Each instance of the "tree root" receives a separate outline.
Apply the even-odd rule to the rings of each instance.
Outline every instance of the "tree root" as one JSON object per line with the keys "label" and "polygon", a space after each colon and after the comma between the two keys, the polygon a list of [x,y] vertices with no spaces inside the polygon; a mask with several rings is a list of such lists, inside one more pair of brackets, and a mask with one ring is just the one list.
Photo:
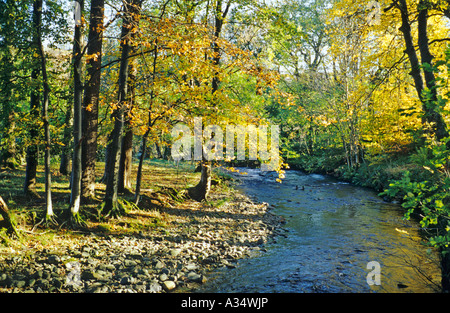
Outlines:
{"label": "tree root", "polygon": [[83,229],[87,228],[87,223],[84,221],[79,213],[73,214],[70,212],[68,212],[66,217],[64,221],[59,228],[64,227],[74,230]]}
{"label": "tree root", "polygon": [[124,206],[123,201],[125,200],[121,200],[117,199],[119,200],[113,201],[109,200],[104,202],[102,206],[101,211],[102,215],[106,218],[117,218],[126,214],[127,213],[126,206]]}
{"label": "tree root", "polygon": [[42,226],[46,228],[58,226],[59,224],[55,216],[53,215],[48,215],[46,214],[38,223],[33,226],[32,231],[38,227],[38,226]]}

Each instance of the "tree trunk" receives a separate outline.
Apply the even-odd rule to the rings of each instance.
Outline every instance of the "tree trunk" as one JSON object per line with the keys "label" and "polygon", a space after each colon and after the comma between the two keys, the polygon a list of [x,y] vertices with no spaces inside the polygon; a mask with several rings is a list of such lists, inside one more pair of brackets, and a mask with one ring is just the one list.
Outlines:
{"label": "tree trunk", "polygon": [[91,0],[90,21],[87,48],[87,55],[92,56],[87,62],[87,80],[85,86],[84,102],[82,110],[82,162],[81,195],[83,200],[87,200],[95,198],[95,166],[97,158],[98,116],[98,111],[101,77],[102,44],[103,34],[104,8],[104,0]]}
{"label": "tree trunk", "polygon": [[[7,35],[14,31],[16,22],[11,19],[6,19],[2,33],[3,34],[2,39],[1,51],[2,57],[0,61],[0,68],[2,68],[2,78],[0,81],[0,97],[2,100],[2,109],[0,113],[0,120],[4,121],[3,127],[0,130],[0,166],[4,166],[13,169],[16,167],[15,152],[16,154],[15,135],[14,108],[14,102],[12,99],[12,93],[14,86],[12,76],[15,71],[15,69],[12,52],[13,43],[11,38]],[[14,1],[8,0],[5,2],[6,8],[2,9],[2,18],[15,11],[14,6]]]}
{"label": "tree trunk", "polygon": [[115,216],[122,213],[118,201],[119,164],[120,160],[124,127],[124,112],[126,105],[128,90],[129,60],[131,49],[131,31],[132,27],[137,21],[138,15],[140,11],[140,5],[141,1],[136,0],[132,0],[131,3],[125,3],[122,29],[121,34],[121,60],[119,74],[118,107],[113,113],[114,123],[114,128],[111,137],[111,144],[109,153],[111,154],[110,162],[108,171],[109,173],[106,184],[106,188],[103,211],[106,216]]}
{"label": "tree trunk", "polygon": [[[50,88],[48,84],[47,69],[47,63],[46,58],[44,52],[44,48],[42,44],[41,32],[41,28],[39,28],[39,48],[41,60],[42,74],[43,83],[44,87],[44,101],[42,107],[42,118],[44,122],[44,130],[45,150],[44,154],[45,176],[45,201],[47,209],[46,220],[52,219],[54,214],[53,215],[52,194],[51,190],[52,184],[52,179],[50,165],[50,152],[51,147],[50,130],[50,123],[48,115],[49,100],[50,92]],[[40,10],[42,13],[42,0],[35,0],[41,6]]]}
{"label": "tree trunk", "polygon": [[195,187],[191,188],[188,189],[188,194],[190,198],[199,202],[208,199],[208,196],[211,189],[211,162],[203,160],[201,166],[201,176],[200,181]]}
{"label": "tree trunk", "polygon": [[107,183],[109,174],[108,171],[110,167],[111,159],[111,152],[110,154],[111,148],[111,143],[112,133],[109,133],[107,139],[107,144],[105,150],[105,156],[104,173],[100,181],[101,183],[105,184]]}
{"label": "tree trunk", "polygon": [[[5,126],[5,141],[4,139],[5,146],[1,148],[0,153],[0,166],[4,166],[8,168],[12,169],[16,168],[17,163],[16,162],[16,154],[15,131],[15,122],[13,116],[13,111],[8,102],[7,107],[6,117],[5,115],[6,121]],[[0,140],[2,139],[0,136]]]}
{"label": "tree trunk", "polygon": [[144,135],[142,140],[141,151],[138,168],[136,180],[135,195],[135,196],[134,200],[136,205],[138,205],[140,198],[140,192],[141,188],[142,176],[143,163],[146,155],[147,149],[147,140],[149,131],[147,131]]}
{"label": "tree trunk", "polygon": [[[424,69],[424,77],[429,95],[427,98],[422,100],[426,120],[432,125],[433,132],[438,140],[441,140],[449,136],[446,124],[442,116],[438,111],[438,92],[436,84],[436,79],[433,71],[431,70]],[[429,41],[427,32],[428,26],[428,11],[427,6],[429,5],[428,1],[421,0],[419,3],[418,26],[418,43],[421,56],[422,66],[426,64],[432,67],[433,65],[433,57],[429,49]]]}
{"label": "tree trunk", "polygon": [[45,176],[45,189],[46,211],[46,220],[50,220],[54,217],[51,195],[51,171],[50,167],[51,149],[50,126],[48,114],[50,92],[47,73],[46,58],[42,42],[42,8],[43,0],[35,0],[34,4],[38,14],[38,26],[37,30],[38,34],[38,39],[39,53],[41,61],[41,68],[43,80],[43,96],[42,115],[44,130],[45,149],[44,154]]}
{"label": "tree trunk", "polygon": [[124,129],[125,127],[125,134],[123,138],[121,156],[120,160],[119,175],[119,192],[124,192],[127,190],[131,190],[132,159],[133,137],[133,131],[129,120],[126,119]]}
{"label": "tree trunk", "polygon": [[[143,163],[146,156],[147,150],[147,145],[148,137],[151,128],[153,124],[152,117],[152,113],[154,94],[154,90],[153,90],[156,72],[156,67],[158,55],[158,43],[155,39],[155,47],[153,59],[152,80],[152,85],[150,93],[150,101],[148,115],[148,122],[147,129],[142,139],[141,151],[138,168],[136,181],[135,194],[135,204],[138,205],[140,198],[140,192],[141,188],[142,176]],[[160,156],[159,146],[156,144]]]}
{"label": "tree trunk", "polygon": [[[201,167],[201,178],[199,183],[195,187],[188,189],[188,195],[193,199],[197,201],[207,200],[211,187],[211,162],[207,161],[202,158]],[[227,15],[231,4],[230,0],[223,11],[223,7],[222,0],[218,0],[216,5],[215,12],[214,37],[213,48],[214,54],[213,63],[215,66],[219,66],[221,58],[220,49],[218,42],[223,26],[223,22]],[[211,93],[213,97],[213,103],[214,101],[215,94],[219,88],[220,81],[217,74],[212,77],[212,87]]]}
{"label": "tree trunk", "polygon": [[411,27],[409,21],[409,11],[405,0],[400,0],[399,3],[400,3],[399,7],[401,15],[402,22],[400,30],[403,34],[404,39],[406,48],[405,52],[408,56],[410,62],[411,68],[410,74],[414,81],[416,90],[419,97],[422,101],[423,82],[422,77],[420,71],[420,66],[418,57],[415,49],[413,40],[411,32]]}
{"label": "tree trunk", "polygon": [[158,142],[155,142],[155,149],[157,154],[157,158],[160,159],[164,158],[163,157],[161,150],[161,148]]}
{"label": "tree trunk", "polygon": [[71,105],[68,105],[68,107],[65,118],[65,125],[64,129],[63,142],[64,146],[61,153],[60,162],[60,166],[59,171],[61,175],[67,176],[70,171],[70,165],[71,145],[70,140],[71,142],[73,127],[73,109]]}
{"label": "tree trunk", "polygon": [[[36,176],[37,172],[38,160],[39,149],[37,144],[39,131],[36,124],[31,125],[29,133],[31,142],[27,148],[26,159],[26,170],[25,177],[24,190],[25,194],[36,194]],[[39,106],[39,88],[37,85],[32,87],[34,89],[31,91],[30,102],[30,114],[34,120],[38,120],[39,112],[38,110]],[[40,70],[37,68],[33,68],[31,75],[31,81],[36,85]]]}
{"label": "tree trunk", "polygon": [[[418,96],[422,104],[422,109],[424,113],[423,119],[423,123],[429,123],[433,125],[432,132],[439,139],[445,138],[448,134],[445,123],[440,113],[436,109],[437,91],[435,87],[434,74],[428,70],[423,73],[431,96],[430,101],[423,97],[424,83],[422,78],[421,67],[414,45],[409,20],[409,11],[407,5],[406,0],[399,0],[399,9],[401,14],[402,24],[399,30],[403,33],[406,49],[405,51],[408,56],[410,62],[411,68],[410,74],[413,78]],[[427,29],[428,11],[424,2],[420,0],[419,7],[418,26],[419,48],[422,60],[422,65],[426,63],[431,66],[433,58],[429,50],[429,44],[427,36]]]}
{"label": "tree trunk", "polygon": [[123,129],[123,109],[119,107],[113,114],[114,121],[114,128],[111,134],[111,142],[109,154],[109,162],[107,172],[108,172],[106,184],[106,190],[104,202],[103,212],[107,215],[111,214],[115,215],[119,213],[115,211],[118,210],[118,175],[120,158],[122,141]]}
{"label": "tree trunk", "polygon": [[[73,49],[73,67],[74,89],[73,118],[73,137],[74,143],[71,181],[70,214],[68,214],[68,219],[71,226],[76,225],[80,223],[79,213],[81,198],[82,157],[82,95],[83,91],[82,76],[82,57],[83,27],[81,22],[75,26]],[[84,4],[84,0],[77,0],[80,7],[80,11],[83,12]]]}
{"label": "tree trunk", "polygon": [[6,228],[8,233],[11,234],[16,235],[14,236],[19,237],[14,225],[10,218],[9,211],[6,204],[1,196],[0,197],[0,216],[4,217],[2,223],[0,223],[0,227],[3,226]]}
{"label": "tree trunk", "polygon": [[[26,167],[24,189],[24,194],[38,196],[36,192],[36,178],[38,162],[38,157],[39,151],[38,146],[35,142],[37,141],[38,131],[34,125],[30,130],[30,135],[32,142],[27,148],[26,159]],[[35,112],[37,109],[33,103],[34,101],[32,96],[31,105],[31,109],[32,115],[37,116]],[[37,91],[32,91],[33,94]]]}
{"label": "tree trunk", "polygon": [[[120,160],[119,175],[119,192],[124,193],[126,190],[131,191],[132,160],[133,144],[133,130],[131,122],[131,113],[134,105],[135,97],[135,91],[134,84],[136,77],[136,69],[132,59],[129,63],[128,91],[127,100],[128,106],[127,106],[124,118],[124,128],[125,134],[123,138],[121,156]],[[131,49],[130,53],[133,54],[135,49]]]}

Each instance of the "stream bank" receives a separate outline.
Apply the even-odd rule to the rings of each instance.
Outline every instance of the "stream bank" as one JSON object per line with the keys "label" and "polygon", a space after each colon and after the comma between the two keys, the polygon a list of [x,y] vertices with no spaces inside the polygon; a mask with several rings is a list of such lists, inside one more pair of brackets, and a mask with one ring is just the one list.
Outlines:
{"label": "stream bank", "polygon": [[142,228],[138,231],[124,232],[114,232],[112,226],[108,229],[98,227],[88,232],[73,232],[57,231],[49,236],[48,242],[34,242],[30,241],[1,247],[0,256],[0,292],[8,293],[160,293],[181,291],[186,292],[193,291],[208,280],[211,272],[218,268],[235,268],[238,260],[249,256],[258,251],[279,232],[284,221],[270,212],[267,204],[254,202],[249,197],[230,188],[221,189],[215,188],[208,203],[200,203],[188,200],[181,203],[168,197],[163,200],[164,207],[155,205],[154,201],[149,198],[140,205],[142,209],[130,211],[127,217],[113,223],[125,228],[132,223],[129,216],[141,219],[153,219],[157,217],[165,222],[163,226]]}

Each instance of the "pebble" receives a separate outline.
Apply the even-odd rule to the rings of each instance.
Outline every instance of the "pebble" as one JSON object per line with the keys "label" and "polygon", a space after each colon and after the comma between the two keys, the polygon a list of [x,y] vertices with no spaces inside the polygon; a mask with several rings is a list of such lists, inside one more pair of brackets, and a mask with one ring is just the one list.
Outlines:
{"label": "pebble", "polygon": [[166,291],[170,291],[176,288],[176,286],[175,282],[167,280],[163,282],[163,287]]}
{"label": "pebble", "polygon": [[200,283],[202,282],[202,276],[194,272],[189,272],[186,277],[187,277],[188,280]]}
{"label": "pebble", "polygon": [[[258,248],[268,241],[269,237],[276,235],[276,230],[282,226],[282,219],[267,212],[268,205],[254,203],[236,192],[234,202],[217,209],[209,206],[199,207],[197,215],[189,216],[182,222],[166,229],[164,234],[158,234],[153,230],[138,236],[128,235],[86,235],[66,246],[59,246],[55,252],[47,248],[27,255],[0,255],[0,292],[42,292],[137,293],[154,293],[171,292],[178,288],[184,287],[193,290],[197,284],[205,283],[209,274],[218,267],[234,268],[238,259],[248,256],[253,251],[265,251]],[[244,213],[248,218],[243,219],[239,217],[233,219],[232,216],[239,216]]]}
{"label": "pebble", "polygon": [[170,255],[174,257],[178,256],[180,254],[182,250],[180,249],[173,249],[170,251]]}

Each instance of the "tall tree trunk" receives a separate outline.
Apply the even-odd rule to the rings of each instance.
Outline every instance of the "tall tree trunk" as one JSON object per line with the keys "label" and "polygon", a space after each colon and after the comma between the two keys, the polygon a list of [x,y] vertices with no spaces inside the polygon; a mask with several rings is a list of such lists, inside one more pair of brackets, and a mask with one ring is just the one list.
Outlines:
{"label": "tall tree trunk", "polygon": [[[159,41],[155,40],[155,46],[153,59],[152,80],[152,84],[150,93],[150,101],[148,115],[148,122],[147,129],[142,139],[141,151],[138,168],[136,180],[135,195],[135,204],[138,205],[140,198],[140,192],[141,188],[142,176],[143,163],[146,156],[147,150],[147,145],[148,137],[151,128],[153,124],[152,117],[152,113],[154,94],[154,88],[153,90],[155,80],[157,60],[158,56],[158,42]],[[160,156],[159,146],[156,144],[158,148],[159,154]]]}
{"label": "tall tree trunk", "polygon": [[158,159],[162,159],[163,157],[161,150],[160,144],[157,142],[154,143],[157,156]]}
{"label": "tall tree trunk", "polygon": [[42,116],[44,131],[44,149],[45,157],[44,155],[45,175],[45,190],[46,212],[45,220],[48,221],[52,220],[54,216],[51,195],[51,180],[50,157],[51,142],[50,133],[50,129],[48,113],[49,101],[49,96],[50,92],[47,73],[46,58],[42,42],[42,16],[43,0],[35,0],[33,3],[33,24],[35,27],[35,39],[36,51],[40,59],[40,66],[42,75],[43,93]]}
{"label": "tall tree trunk", "polygon": [[[432,126],[433,132],[439,140],[446,138],[449,134],[448,133],[446,124],[442,116],[439,112],[438,103],[438,92],[436,84],[434,72],[425,68],[423,73],[424,75],[425,81],[429,95],[427,98],[422,100],[426,119]],[[422,66],[426,64],[432,67],[433,65],[433,57],[429,49],[428,28],[428,10],[429,2],[424,0],[419,1],[418,28],[418,42],[421,58]]]}
{"label": "tall tree trunk", "polygon": [[409,18],[409,11],[407,5],[406,0],[399,0],[399,8],[401,15],[402,24],[401,25],[400,30],[403,34],[404,39],[406,48],[405,52],[408,56],[410,62],[411,68],[410,74],[414,81],[415,88],[420,99],[422,100],[422,94],[424,85],[420,70],[420,66],[419,61],[414,45]]}
{"label": "tall tree trunk", "polygon": [[[136,68],[132,60],[129,63],[128,91],[127,100],[128,105],[125,111],[124,122],[124,130],[125,134],[123,138],[122,148],[120,161],[119,172],[119,192],[131,191],[132,160],[133,136],[133,130],[131,122],[131,115],[134,104],[135,98],[135,90]],[[133,55],[135,49],[132,49],[131,52]]]}
{"label": "tall tree trunk", "polygon": [[131,32],[133,24],[137,22],[141,1],[135,0],[131,0],[130,4],[125,2],[124,9],[123,22],[121,34],[121,60],[119,74],[118,104],[117,109],[113,112],[114,124],[114,128],[111,135],[111,141],[110,152],[111,156],[110,161],[107,180],[103,211],[106,216],[115,216],[122,213],[118,201],[118,196],[119,164],[120,160],[124,127],[124,112],[126,105],[128,90],[129,58],[132,47],[132,36]]}
{"label": "tall tree trunk", "polygon": [[[201,166],[201,178],[199,182],[195,187],[189,188],[188,195],[193,199],[197,201],[207,200],[211,187],[211,162],[203,158],[202,157]],[[223,9],[223,4],[222,0],[218,0],[215,9],[214,32],[213,52],[214,51],[213,63],[215,66],[219,66],[221,57],[220,48],[218,42],[223,26],[224,20],[226,17],[230,8],[231,2],[229,0],[224,10]],[[217,72],[212,79],[212,87],[211,93],[214,100],[215,94],[219,88],[220,81]]]}
{"label": "tall tree trunk", "polygon": [[[429,100],[423,97],[424,85],[422,76],[421,67],[414,45],[409,18],[409,12],[406,0],[398,0],[402,23],[400,30],[403,34],[406,48],[405,52],[408,56],[410,62],[411,68],[410,74],[414,81],[416,90],[419,98],[422,103],[422,108],[424,115],[422,121],[433,125],[432,130],[432,134],[436,135],[437,139],[441,139],[448,136],[445,123],[441,114],[436,110],[437,102],[432,99],[437,99],[437,91],[435,87],[434,73],[425,70],[424,75],[429,93],[431,91],[431,96]],[[429,43],[427,35],[427,27],[428,13],[426,1],[420,1],[419,5],[418,28],[418,34],[419,48],[422,60],[422,65],[426,63],[432,66],[432,56],[429,50]]]}
{"label": "tall tree trunk", "polygon": [[95,198],[95,166],[97,158],[98,116],[98,111],[101,77],[102,44],[103,34],[104,10],[104,0],[92,0],[91,2],[89,31],[87,47],[87,54],[91,56],[87,62],[87,80],[85,86],[84,102],[82,110],[82,162],[81,195],[83,200],[87,200]]}
{"label": "tall tree trunk", "polygon": [[[24,193],[37,196],[36,189],[36,179],[38,160],[39,149],[38,142],[39,131],[37,126],[33,124],[30,129],[30,138],[31,142],[27,149],[26,160],[26,169],[24,187]],[[41,69],[40,64],[36,62],[34,65],[31,73],[32,89],[30,97],[30,113],[34,121],[39,119],[39,97],[40,99],[38,80]],[[39,33],[38,30],[40,28],[41,10],[39,12],[39,4],[36,0],[33,4],[33,37],[32,41],[33,49],[33,53],[39,55],[40,47]],[[42,8],[42,3],[40,7]]]}
{"label": "tall tree trunk", "polygon": [[[37,143],[38,139],[39,132],[36,125],[32,125],[29,132],[30,136],[31,144],[27,147],[26,158],[26,167],[24,187],[24,193],[29,195],[33,195],[37,196],[36,189],[36,178],[38,162],[39,148]],[[37,87],[33,87],[31,94],[30,101],[30,113],[34,120],[38,119],[39,96]],[[35,82],[37,81],[39,70],[37,69],[32,69],[31,80]]]}
{"label": "tall tree trunk", "polygon": [[45,176],[45,189],[46,211],[46,220],[52,220],[54,216],[52,204],[51,191],[51,170],[50,168],[51,148],[50,127],[48,114],[50,90],[49,86],[47,73],[46,58],[42,42],[42,8],[43,0],[35,0],[34,4],[36,7],[38,14],[38,24],[39,26],[37,30],[38,34],[39,53],[41,61],[41,66],[43,82],[43,96],[42,115],[44,130],[45,149],[44,154]]}
{"label": "tall tree trunk", "polygon": [[[81,21],[75,25],[73,48],[73,68],[74,90],[73,117],[73,147],[73,154],[71,182],[70,210],[69,219],[68,219],[70,226],[80,225],[80,220],[79,213],[81,198],[82,157],[82,95],[83,91],[82,76],[82,59],[83,25]],[[84,5],[84,0],[77,0],[81,12],[83,11]]]}
{"label": "tall tree trunk", "polygon": [[12,169],[16,167],[15,156],[16,151],[15,146],[15,126],[13,116],[14,118],[14,103],[12,100],[12,93],[14,86],[12,78],[15,68],[13,60],[12,49],[13,43],[11,42],[12,38],[7,34],[11,34],[14,30],[15,20],[6,17],[10,14],[13,14],[15,10],[14,1],[8,0],[3,2],[0,15],[4,21],[4,25],[1,48],[2,57],[0,60],[0,68],[2,68],[0,83],[0,97],[2,100],[2,109],[0,112],[0,119],[4,121],[4,125],[0,131],[0,166],[8,167]]}

